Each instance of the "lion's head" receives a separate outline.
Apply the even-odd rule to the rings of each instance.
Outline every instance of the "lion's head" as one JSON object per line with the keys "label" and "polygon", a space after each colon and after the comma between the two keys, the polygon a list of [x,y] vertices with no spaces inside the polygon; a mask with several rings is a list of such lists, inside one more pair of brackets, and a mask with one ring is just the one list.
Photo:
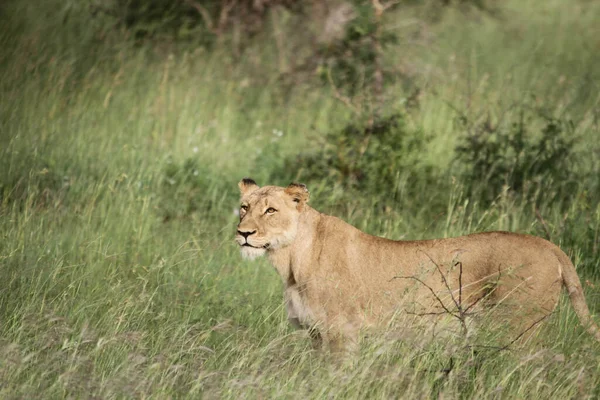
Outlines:
{"label": "lion's head", "polygon": [[268,251],[288,246],[293,242],[296,236],[299,216],[309,198],[309,192],[304,184],[291,183],[288,187],[266,186],[261,188],[251,179],[246,178],[238,183],[241,193],[240,220],[237,229],[236,242],[240,245],[242,257],[253,259],[264,254]]}

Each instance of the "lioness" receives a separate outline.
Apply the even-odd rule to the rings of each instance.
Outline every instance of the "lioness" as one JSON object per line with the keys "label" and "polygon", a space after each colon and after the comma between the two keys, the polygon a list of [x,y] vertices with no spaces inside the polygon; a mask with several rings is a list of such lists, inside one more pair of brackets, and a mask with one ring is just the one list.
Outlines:
{"label": "lioness", "polygon": [[267,186],[261,188],[251,179],[243,179],[239,184],[241,195],[240,219],[236,239],[243,256],[250,259],[267,254],[283,281],[288,317],[293,326],[310,329],[326,345],[335,348],[356,342],[360,327],[387,324],[390,318],[402,313],[430,317],[451,315],[461,319],[481,308],[496,309],[514,333],[521,335],[534,327],[555,309],[562,285],[566,287],[572,304],[581,322],[592,335],[600,341],[600,329],[592,321],[575,268],[565,253],[555,245],[539,237],[505,232],[487,232],[452,238],[415,241],[395,241],[369,235],[335,217],[322,214],[307,205],[309,193],[305,185],[293,183],[287,187]]}

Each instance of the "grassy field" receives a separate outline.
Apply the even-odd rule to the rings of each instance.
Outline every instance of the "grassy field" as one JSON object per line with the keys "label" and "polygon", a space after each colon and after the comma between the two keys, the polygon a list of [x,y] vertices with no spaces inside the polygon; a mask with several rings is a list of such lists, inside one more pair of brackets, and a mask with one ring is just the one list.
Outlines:
{"label": "grassy field", "polygon": [[[565,297],[534,345],[497,351],[491,337],[480,338],[492,348],[475,352],[456,342],[407,342],[381,337],[363,341],[360,354],[349,360],[338,360],[312,349],[305,333],[293,331],[287,324],[279,278],[266,261],[243,262],[234,243],[239,178],[250,175],[260,184],[287,184],[292,179],[306,177],[313,208],[338,216],[367,232],[397,239],[434,238],[498,229],[543,235],[561,246],[577,264],[592,313],[600,314],[600,68],[600,28],[597,23],[600,7],[591,1],[504,3],[500,17],[449,10],[441,20],[427,24],[427,42],[406,40],[385,53],[386,61],[411,71],[412,86],[399,82],[386,87],[386,111],[401,113],[405,131],[428,138],[417,153],[403,149],[405,159],[390,185],[376,179],[350,187],[337,175],[318,175],[300,161],[328,146],[324,138],[361,119],[334,96],[329,85],[299,84],[283,89],[274,61],[277,48],[266,38],[236,60],[225,49],[205,50],[166,45],[150,46],[99,38],[92,22],[75,18],[77,4],[49,2],[42,7],[14,1],[1,14],[0,90],[0,398],[333,398],[600,398],[600,347],[580,327]],[[562,134],[576,139],[570,151],[569,175],[545,175],[531,195],[519,195],[506,186],[490,199],[473,195],[490,181],[464,181],[470,165],[457,159],[455,150],[467,132],[487,123],[510,126],[532,107],[567,127]],[[420,18],[417,7],[389,26],[406,36]],[[540,135],[549,120],[530,117],[527,135]],[[421,88],[418,107],[407,107],[416,86]],[[565,176],[574,182],[562,191]]]}

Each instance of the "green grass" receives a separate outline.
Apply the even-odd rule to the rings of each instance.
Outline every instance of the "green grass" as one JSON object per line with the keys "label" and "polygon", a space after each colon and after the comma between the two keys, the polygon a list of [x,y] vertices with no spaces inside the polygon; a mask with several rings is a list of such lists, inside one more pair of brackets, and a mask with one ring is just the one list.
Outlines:
{"label": "green grass", "polygon": [[[535,345],[506,351],[484,350],[474,353],[453,341],[446,343],[393,340],[387,336],[364,339],[359,356],[343,361],[311,349],[307,336],[287,326],[279,278],[265,260],[254,263],[242,261],[233,240],[238,179],[250,175],[261,184],[288,184],[276,170],[302,147],[318,149],[315,139],[352,121],[351,112],[332,96],[330,88],[301,85],[284,91],[274,75],[273,48],[260,41],[249,55],[233,62],[225,50],[206,51],[132,46],[127,42],[99,41],[85,22],[71,19],[63,25],[65,8],[48,6],[47,13],[16,2],[3,14],[0,119],[0,383],[1,398],[119,398],[123,397],[260,398],[390,397],[413,398],[595,398],[600,396],[600,348],[580,327],[567,301],[563,301]],[[525,6],[509,1],[500,20],[451,12],[439,23],[430,25],[432,42],[426,46],[407,42],[385,55],[409,64],[417,71],[413,80],[424,92],[420,108],[407,112],[407,124],[433,137],[420,161],[443,172],[418,201],[401,197],[394,208],[382,209],[378,202],[394,189],[382,186],[376,193],[346,193],[339,185],[332,191],[325,182],[308,182],[314,208],[334,214],[371,233],[399,239],[431,238],[500,229],[552,236],[577,262],[591,310],[600,313],[600,207],[597,177],[588,181],[563,207],[548,201],[537,204],[543,219],[537,218],[533,200],[503,193],[491,204],[481,204],[465,195],[452,149],[462,135],[454,108],[480,122],[489,112],[494,120],[512,104],[531,97],[553,115],[573,119],[581,170],[599,172],[598,107],[600,99],[597,42],[597,4],[537,1]],[[388,109],[399,109],[411,91],[398,84],[387,89]],[[263,55],[264,71],[256,64],[256,54]]]}

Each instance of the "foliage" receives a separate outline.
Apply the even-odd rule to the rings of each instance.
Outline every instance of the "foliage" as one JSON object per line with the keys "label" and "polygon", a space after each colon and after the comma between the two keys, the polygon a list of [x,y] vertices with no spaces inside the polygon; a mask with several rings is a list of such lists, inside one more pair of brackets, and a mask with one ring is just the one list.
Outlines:
{"label": "foliage", "polygon": [[331,81],[335,86],[345,88],[351,95],[363,89],[371,90],[374,85],[381,85],[389,82],[395,75],[390,71],[384,70],[380,59],[383,51],[390,45],[396,44],[399,39],[397,34],[392,31],[382,31],[380,17],[376,16],[374,7],[367,2],[354,1],[353,16],[345,25],[344,33],[341,38],[321,46],[317,54],[321,61],[319,69],[322,80],[326,82]]}
{"label": "foliage", "polygon": [[188,39],[192,35],[201,36],[202,32],[208,30],[203,26],[201,16],[192,8],[181,1],[171,1],[157,0],[151,1],[129,0],[117,0],[112,2],[96,3],[90,8],[91,14],[112,18],[117,26],[131,31],[134,37],[138,39],[160,35],[167,35],[177,39]]}
{"label": "foliage", "polygon": [[190,41],[201,45],[210,46],[217,39],[234,28],[239,28],[246,34],[254,34],[261,30],[269,10],[277,6],[285,6],[299,9],[299,5],[287,0],[270,0],[258,2],[247,0],[216,1],[212,0],[180,0],[176,1],[162,0],[145,1],[141,0],[114,0],[102,3],[97,2],[90,7],[91,14],[95,16],[100,15],[108,20],[112,20],[114,25],[131,32],[136,39],[154,38],[181,41]]}
{"label": "foliage", "polygon": [[510,123],[493,126],[489,118],[478,124],[471,124],[466,117],[459,118],[459,123],[466,132],[464,138],[456,148],[457,159],[463,163],[465,167],[462,179],[469,185],[468,189],[470,194],[488,202],[492,201],[507,186],[514,192],[524,196],[530,196],[540,192],[546,196],[550,188],[555,189],[555,195],[561,199],[572,194],[580,177],[576,173],[576,158],[573,150],[577,139],[573,133],[574,127],[572,121],[549,117],[539,112],[522,109]]}
{"label": "foliage", "polygon": [[319,138],[319,147],[310,151],[305,151],[286,159],[281,171],[294,171],[292,178],[303,182],[324,184],[343,188],[353,194],[362,193],[386,193],[381,200],[381,207],[389,205],[399,200],[400,192],[407,197],[420,196],[422,190],[437,181],[432,167],[424,163],[421,159],[431,138],[419,129],[410,128],[405,114],[399,112],[383,117],[374,117],[374,119],[359,119],[338,131],[334,131]]}

